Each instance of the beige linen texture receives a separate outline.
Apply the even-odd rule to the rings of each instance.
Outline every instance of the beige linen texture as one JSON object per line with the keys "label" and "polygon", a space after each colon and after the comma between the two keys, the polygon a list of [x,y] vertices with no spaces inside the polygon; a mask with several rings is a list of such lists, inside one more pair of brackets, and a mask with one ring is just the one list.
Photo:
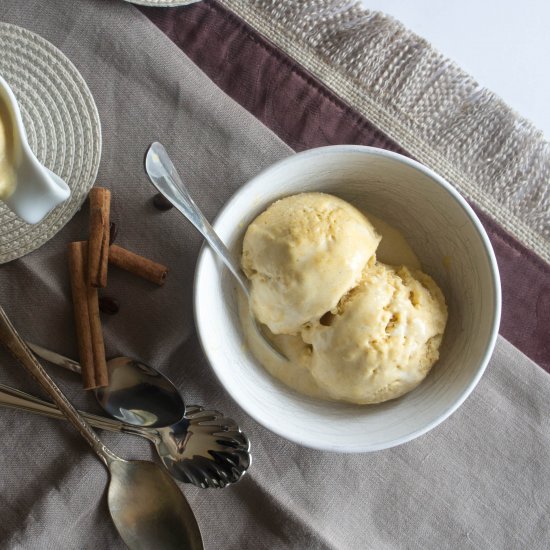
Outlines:
{"label": "beige linen texture", "polygon": [[[98,183],[113,189],[113,218],[119,225],[119,243],[172,267],[165,286],[161,289],[114,269],[109,274],[108,293],[120,299],[120,313],[104,322],[108,355],[129,354],[159,367],[180,386],[188,403],[220,409],[235,418],[251,438],[254,460],[248,476],[229,489],[206,491],[187,486],[182,487],[197,516],[207,549],[242,549],[547,548],[550,535],[550,424],[548,412],[550,377],[507,342],[499,338],[496,352],[479,386],[458,412],[436,429],[413,442],[388,451],[362,455],[339,455],[308,450],[271,434],[245,415],[221,388],[201,353],[194,327],[191,301],[194,265],[202,241],[176,211],[157,212],[150,203],[154,192],[143,173],[143,154],[151,141],[164,142],[207,216],[211,219],[236,189],[265,166],[292,153],[278,138],[216,88],[164,35],[128,3],[103,0],[2,1],[0,18],[37,32],[61,48],[86,78],[98,105],[103,126],[104,148]],[[19,549],[118,549],[124,547],[110,522],[106,502],[107,471],[77,434],[67,424],[0,408],[2,443],[0,454],[0,547]],[[88,211],[86,206],[51,242],[24,258],[0,267],[0,302],[26,338],[72,356],[76,354],[66,263],[66,243],[86,236]],[[101,434],[118,453],[127,458],[152,457],[149,445],[133,437]],[[2,350],[0,381],[37,393],[39,389]],[[51,367],[54,375],[78,406],[98,411],[91,396],[83,394],[72,375]]]}

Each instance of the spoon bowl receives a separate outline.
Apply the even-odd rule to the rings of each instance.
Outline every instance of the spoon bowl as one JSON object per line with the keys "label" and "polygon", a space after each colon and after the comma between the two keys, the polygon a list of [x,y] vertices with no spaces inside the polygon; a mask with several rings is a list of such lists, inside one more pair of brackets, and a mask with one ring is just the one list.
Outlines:
{"label": "spoon bowl", "polygon": [[189,407],[183,420],[172,426],[149,431],[149,439],[153,442],[164,465],[173,477],[179,481],[192,484],[201,488],[223,488],[240,480],[251,464],[250,444],[248,439],[235,422],[218,411],[205,410],[201,407]]}
{"label": "spoon bowl", "polygon": [[[117,357],[106,361],[109,375],[109,386],[95,389],[94,393],[99,404],[109,415],[121,421],[135,426],[154,427],[170,426],[181,420],[185,413],[185,404],[179,391],[171,381],[157,370],[135,359],[124,357]],[[36,355],[54,364],[77,373],[81,373],[81,367],[77,362],[35,344],[27,343],[29,347]]]}
{"label": "spoon bowl", "polygon": [[[85,412],[79,412],[93,427],[108,431],[126,433],[146,438],[155,445],[157,452],[168,472],[176,479],[184,483],[190,483],[201,488],[223,488],[240,480],[251,464],[250,444],[248,439],[235,422],[218,411],[205,409],[199,406],[189,405],[185,417],[174,425],[161,428],[134,426]],[[63,413],[51,403],[16,389],[0,383],[0,406],[31,412],[52,418],[63,419]]]}

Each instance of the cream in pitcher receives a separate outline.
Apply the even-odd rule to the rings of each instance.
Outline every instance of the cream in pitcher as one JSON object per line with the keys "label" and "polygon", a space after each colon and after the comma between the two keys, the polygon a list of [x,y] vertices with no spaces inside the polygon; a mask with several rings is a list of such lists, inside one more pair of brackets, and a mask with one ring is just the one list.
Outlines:
{"label": "cream in pitcher", "polygon": [[16,180],[14,165],[13,131],[10,117],[7,112],[4,102],[0,101],[0,200],[4,200],[11,196],[15,188]]}
{"label": "cream in pitcher", "polygon": [[0,200],[14,212],[22,220],[30,224],[38,223],[54,208],[66,200],[70,195],[70,189],[64,181],[41,164],[36,157],[28,144],[21,114],[15,95],[6,81],[0,75]]}

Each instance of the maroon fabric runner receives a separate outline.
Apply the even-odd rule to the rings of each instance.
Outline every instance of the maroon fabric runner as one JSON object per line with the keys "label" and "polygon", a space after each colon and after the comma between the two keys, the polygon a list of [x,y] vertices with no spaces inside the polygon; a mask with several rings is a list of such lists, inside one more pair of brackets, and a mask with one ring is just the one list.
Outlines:
{"label": "maroon fabric runner", "polygon": [[[260,120],[292,148],[298,151],[320,146],[339,144],[360,144],[374,146],[408,154],[360,114],[355,111],[293,60],[261,36],[256,31],[213,0],[206,1],[182,8],[163,9],[153,8],[140,8],[144,14],[174,41],[218,86]],[[485,214],[475,209],[488,233],[498,260],[502,282],[503,304],[501,334],[543,368],[550,371],[550,266],[516,240]]]}

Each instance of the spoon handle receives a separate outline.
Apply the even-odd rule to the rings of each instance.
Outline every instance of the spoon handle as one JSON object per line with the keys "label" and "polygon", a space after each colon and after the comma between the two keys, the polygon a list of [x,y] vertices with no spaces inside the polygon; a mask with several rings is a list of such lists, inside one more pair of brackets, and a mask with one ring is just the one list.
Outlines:
{"label": "spoon handle", "polygon": [[[21,410],[40,415],[58,419],[66,420],[64,413],[59,410],[54,404],[43,400],[30,394],[0,383],[0,406],[4,406],[13,409]],[[92,426],[106,431],[117,432],[124,432],[124,424],[118,421],[109,419],[101,416],[88,413],[82,411],[78,411],[80,415],[86,419]]]}
{"label": "spoon handle", "polygon": [[43,368],[14,328],[2,307],[0,307],[0,341],[18,361],[40,384],[71,423],[88,443],[107,466],[114,460],[121,460],[104,445],[95,433],[92,428],[80,415]]}
{"label": "spoon handle", "polygon": [[162,144],[155,142],[150,146],[146,156],[146,171],[152,183],[162,195],[166,198],[194,225],[232,273],[247,296],[249,295],[248,284],[232,255],[203,214],[192,198],[187,188],[175,168],[166,150]]}

